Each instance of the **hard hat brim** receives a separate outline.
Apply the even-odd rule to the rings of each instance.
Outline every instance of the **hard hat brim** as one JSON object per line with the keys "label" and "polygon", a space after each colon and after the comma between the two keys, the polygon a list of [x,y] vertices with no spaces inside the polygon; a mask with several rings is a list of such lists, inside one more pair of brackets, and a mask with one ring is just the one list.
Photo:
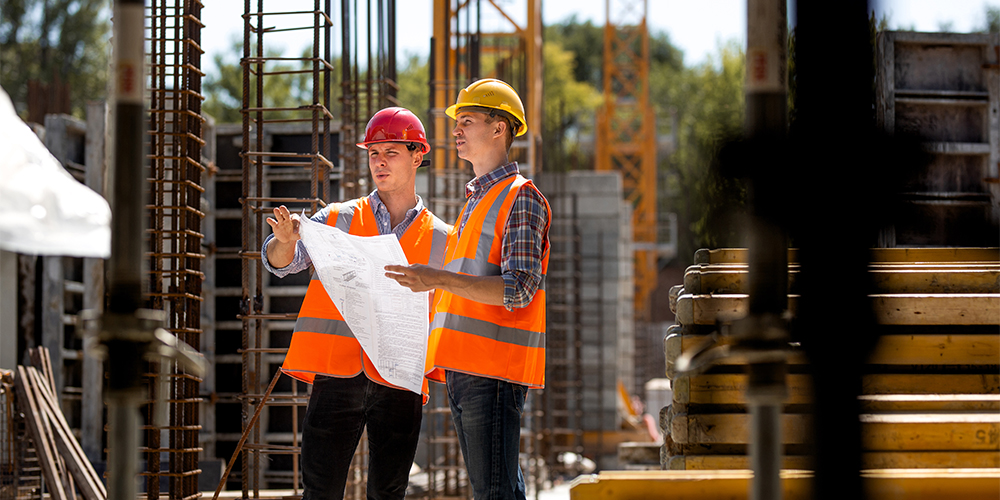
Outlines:
{"label": "hard hat brim", "polygon": [[415,143],[420,145],[422,153],[426,154],[430,152],[430,145],[426,143],[418,141],[408,140],[382,140],[378,141],[359,142],[355,144],[356,146],[363,149],[368,149],[368,144],[389,143],[395,143],[406,144]]}

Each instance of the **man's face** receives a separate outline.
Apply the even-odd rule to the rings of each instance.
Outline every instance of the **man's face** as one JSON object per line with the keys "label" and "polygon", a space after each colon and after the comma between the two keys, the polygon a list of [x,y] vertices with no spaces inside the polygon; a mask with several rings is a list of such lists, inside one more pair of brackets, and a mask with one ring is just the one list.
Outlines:
{"label": "man's face", "polygon": [[416,171],[422,159],[422,155],[419,150],[409,151],[405,143],[389,142],[369,144],[368,149],[369,166],[372,177],[380,193],[390,194],[395,193],[412,194]]}
{"label": "man's face", "polygon": [[470,161],[474,160],[492,139],[496,121],[491,124],[486,122],[487,114],[477,112],[465,111],[456,114],[456,124],[452,132],[456,140],[456,147],[460,158]]}

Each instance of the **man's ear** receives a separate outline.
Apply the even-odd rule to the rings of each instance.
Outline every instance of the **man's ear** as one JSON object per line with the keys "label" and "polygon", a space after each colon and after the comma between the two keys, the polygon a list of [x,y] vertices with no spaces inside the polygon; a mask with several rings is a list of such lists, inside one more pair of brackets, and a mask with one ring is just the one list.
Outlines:
{"label": "man's ear", "polygon": [[502,119],[497,119],[494,123],[496,127],[494,132],[495,136],[503,137],[507,130],[506,130],[508,125],[506,121]]}

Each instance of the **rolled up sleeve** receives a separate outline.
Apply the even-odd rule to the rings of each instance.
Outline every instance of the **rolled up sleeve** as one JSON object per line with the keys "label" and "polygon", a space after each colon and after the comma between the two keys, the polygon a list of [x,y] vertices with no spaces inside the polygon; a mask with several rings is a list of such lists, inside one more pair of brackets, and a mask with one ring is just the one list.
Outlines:
{"label": "rolled up sleeve", "polygon": [[524,188],[518,194],[514,201],[504,234],[501,257],[501,273],[504,283],[504,307],[508,310],[525,307],[530,304],[542,281],[542,261],[547,240],[548,213],[546,204],[540,193],[534,189]]}

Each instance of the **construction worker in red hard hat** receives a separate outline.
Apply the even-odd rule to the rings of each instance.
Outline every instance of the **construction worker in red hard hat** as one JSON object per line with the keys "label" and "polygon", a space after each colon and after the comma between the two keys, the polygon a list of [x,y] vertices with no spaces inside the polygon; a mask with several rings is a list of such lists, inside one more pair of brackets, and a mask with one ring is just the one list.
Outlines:
{"label": "construction worker in red hard hat", "polygon": [[[418,442],[423,406],[428,396],[426,381],[421,395],[392,385],[379,374],[324,289],[317,276],[313,277],[301,307],[282,372],[294,378],[313,385],[304,421],[301,455],[305,500],[343,499],[350,465],[363,430],[367,429],[369,456],[367,494],[369,499],[403,499],[407,487],[409,474]],[[359,236],[396,235],[409,261],[435,268],[441,268],[449,226],[429,212],[415,190],[416,172],[430,148],[421,121],[408,109],[393,107],[377,111],[366,127],[364,140],[356,145],[368,151],[370,173],[377,187],[368,196],[340,203],[331,203],[310,218]],[[298,235],[299,216],[280,205],[267,221],[274,231],[263,243],[262,256],[266,269],[280,277],[307,269],[311,261]]]}
{"label": "construction worker in red hard hat", "polygon": [[545,299],[544,282],[549,256],[548,231],[552,214],[546,199],[531,182],[519,174],[517,162],[509,162],[508,153],[513,140],[527,131],[522,102],[512,87],[501,80],[485,79],[473,83],[460,92],[456,103],[445,111],[457,123],[452,132],[459,157],[472,163],[476,177],[466,185],[467,201],[449,237],[443,271],[424,265],[386,266],[387,275],[413,291],[436,290],[428,345],[427,378],[448,385],[452,414],[475,499],[525,499],[525,487],[518,460],[521,416],[528,389],[544,387],[545,361]]}

